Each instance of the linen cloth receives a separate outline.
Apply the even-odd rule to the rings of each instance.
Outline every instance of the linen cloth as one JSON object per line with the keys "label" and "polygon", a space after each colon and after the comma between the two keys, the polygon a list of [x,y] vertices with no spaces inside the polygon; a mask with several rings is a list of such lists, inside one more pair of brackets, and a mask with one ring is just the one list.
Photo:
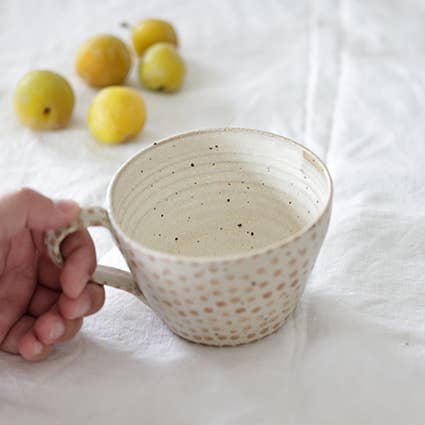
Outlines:
{"label": "linen cloth", "polygon": [[[109,180],[122,162],[155,140],[184,131],[208,127],[241,126],[269,130],[298,140],[316,152],[328,164],[335,183],[334,210],[329,232],[298,309],[279,332],[256,343],[242,347],[219,349],[193,345],[173,335],[153,312],[129,294],[108,288],[106,306],[96,315],[87,319],[80,335],[71,342],[60,346],[44,363],[31,364],[11,355],[0,353],[0,423],[11,424],[201,424],[206,425],[423,424],[425,420],[425,60],[425,4],[422,0],[222,1],[174,1],[170,0],[120,1],[0,1],[0,193],[27,185],[55,198],[72,198],[86,205],[102,205]],[[86,124],[87,107],[97,91],[86,86],[74,72],[75,51],[83,40],[96,33],[113,33],[129,40],[129,32],[119,25],[123,21],[132,23],[146,17],[162,17],[176,24],[188,70],[186,86],[176,95],[151,93],[140,88],[135,65],[127,84],[140,90],[146,101],[149,117],[145,128],[135,142],[111,148],[97,143],[89,134]],[[69,129],[46,133],[23,129],[14,116],[12,99],[15,84],[28,70],[54,69],[68,78],[76,92],[76,107]],[[106,231],[93,231],[102,263],[125,266]]]}

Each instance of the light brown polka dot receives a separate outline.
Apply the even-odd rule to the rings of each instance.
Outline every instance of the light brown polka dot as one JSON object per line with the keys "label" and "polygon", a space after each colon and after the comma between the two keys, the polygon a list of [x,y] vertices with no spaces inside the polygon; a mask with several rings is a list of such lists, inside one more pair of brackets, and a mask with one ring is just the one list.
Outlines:
{"label": "light brown polka dot", "polygon": [[210,336],[204,336],[204,340],[207,341],[213,341],[213,338]]}
{"label": "light brown polka dot", "polygon": [[230,334],[234,334],[238,333],[238,330],[236,329],[231,329],[230,332]]}
{"label": "light brown polka dot", "polygon": [[186,313],[184,311],[180,310],[179,309],[178,314],[181,315],[179,316],[186,317]]}
{"label": "light brown polka dot", "polygon": [[259,287],[262,288],[263,288],[269,284],[269,283],[268,281],[264,281],[260,283],[259,282]]}
{"label": "light brown polka dot", "polygon": [[238,322],[243,323],[249,320],[250,320],[250,318],[246,316],[243,317],[238,320],[240,321]]}
{"label": "light brown polka dot", "polygon": [[217,302],[216,303],[217,307],[224,307],[228,304],[227,303],[223,301],[219,301]]}
{"label": "light brown polka dot", "polygon": [[148,258],[151,262],[155,262],[156,261],[155,257],[151,256],[148,256]]}
{"label": "light brown polka dot", "polygon": [[262,295],[262,298],[266,299],[270,297],[272,295],[272,291],[268,291],[270,292],[267,292]]}
{"label": "light brown polka dot", "polygon": [[247,338],[250,339],[255,339],[257,337],[256,333],[251,333],[247,335]]}
{"label": "light brown polka dot", "polygon": [[241,277],[242,280],[249,280],[250,278],[251,277],[247,274],[243,274]]}
{"label": "light brown polka dot", "polygon": [[201,318],[196,318],[195,320],[197,321],[195,322],[202,323],[205,321]]}
{"label": "light brown polka dot", "polygon": [[239,290],[238,289],[234,287],[230,287],[228,290],[228,291],[230,294],[235,293]]}
{"label": "light brown polka dot", "polygon": [[256,271],[257,274],[264,274],[266,270],[265,268],[258,268]]}
{"label": "light brown polka dot", "polygon": [[218,326],[214,326],[213,328],[212,326],[212,330],[216,332],[221,330],[222,329]]}
{"label": "light brown polka dot", "polygon": [[201,328],[200,330],[203,332],[208,334],[209,332],[210,331],[206,328]]}
{"label": "light brown polka dot", "polygon": [[227,275],[226,278],[227,280],[231,281],[235,279],[235,275],[231,274],[233,275]]}
{"label": "light brown polka dot", "polygon": [[194,303],[192,299],[185,299],[184,302],[191,305]]}
{"label": "light brown polka dot", "polygon": [[169,293],[174,296],[177,296],[177,292],[173,289],[172,289],[168,291],[170,292]]}
{"label": "light brown polka dot", "polygon": [[245,291],[246,293],[250,293],[255,289],[251,286],[250,286],[246,288]]}
{"label": "light brown polka dot", "polygon": [[307,260],[303,263],[302,267],[304,268],[307,268],[309,264],[308,260]]}
{"label": "light brown polka dot", "polygon": [[208,267],[208,270],[212,273],[214,273],[218,271],[218,268],[216,266],[212,265]]}
{"label": "light brown polka dot", "polygon": [[172,302],[176,305],[180,306],[183,304],[179,301],[181,300],[176,299]]}
{"label": "light brown polka dot", "polygon": [[229,317],[230,316],[229,312],[225,311],[222,313],[223,318],[224,317]]}
{"label": "light brown polka dot", "polygon": [[183,287],[182,289],[185,293],[189,293],[190,292],[190,288],[188,287]]}
{"label": "light brown polka dot", "polygon": [[210,317],[209,320],[210,322],[214,322],[214,323],[218,321],[218,318],[216,317]]}
{"label": "light brown polka dot", "polygon": [[278,263],[279,262],[279,258],[278,257],[274,257],[271,261],[271,264],[274,265]]}
{"label": "light brown polka dot", "polygon": [[281,269],[277,269],[273,274],[274,277],[277,277],[281,275],[282,274],[282,270]]}
{"label": "light brown polka dot", "polygon": [[262,308],[258,306],[254,308],[250,311],[253,313],[256,313],[260,311],[261,309]]}
{"label": "light brown polka dot", "polygon": [[165,279],[164,282],[165,283],[170,286],[174,285],[174,282],[168,279]]}
{"label": "light brown polka dot", "polygon": [[198,335],[192,335],[192,339],[196,340],[197,341],[203,340],[202,339],[202,337]]}
{"label": "light brown polka dot", "polygon": [[220,283],[221,282],[217,279],[211,279],[210,282],[211,285],[219,285]]}
{"label": "light brown polka dot", "polygon": [[234,323],[230,320],[229,320],[225,322],[227,323],[226,324],[230,326],[231,325]]}
{"label": "light brown polka dot", "polygon": [[306,248],[302,248],[304,249],[299,249],[298,251],[301,256],[304,256],[305,255],[307,251]]}
{"label": "light brown polka dot", "polygon": [[213,312],[213,309],[208,307],[207,307],[205,308],[204,308],[203,312],[204,310],[204,312],[209,314]]}
{"label": "light brown polka dot", "polygon": [[249,303],[250,303],[256,300],[256,297],[255,296],[251,296],[249,297],[245,300]]}
{"label": "light brown polka dot", "polygon": [[238,335],[234,335],[230,336],[231,341],[232,340],[236,340],[240,339],[240,336]]}
{"label": "light brown polka dot", "polygon": [[283,288],[287,285],[285,284],[287,283],[283,282],[279,284],[276,289],[280,291],[280,290],[285,289]]}
{"label": "light brown polka dot", "polygon": [[222,341],[226,340],[228,337],[225,335],[217,335],[217,338]]}
{"label": "light brown polka dot", "polygon": [[269,330],[269,328],[267,327],[262,329],[258,332],[262,335],[266,334]]}
{"label": "light brown polka dot", "polygon": [[297,279],[295,279],[295,280],[291,282],[290,286],[293,288],[294,287],[298,284],[299,280]]}
{"label": "light brown polka dot", "polygon": [[164,269],[162,272],[163,275],[165,276],[170,274],[170,270],[168,269]]}
{"label": "light brown polka dot", "polygon": [[195,310],[190,310],[189,313],[193,316],[197,316],[200,314]]}
{"label": "light brown polka dot", "polygon": [[212,293],[214,296],[218,296],[222,295],[221,291],[217,290],[213,290],[215,291],[212,291]]}
{"label": "light brown polka dot", "polygon": [[315,240],[317,236],[316,232],[313,232],[311,236],[311,239],[314,240]]}
{"label": "light brown polka dot", "polygon": [[272,330],[274,331],[278,329],[281,325],[281,323],[275,323],[277,324],[273,325]]}
{"label": "light brown polka dot", "polygon": [[246,325],[248,326],[243,327],[243,331],[247,331],[251,329],[253,327],[250,325]]}
{"label": "light brown polka dot", "polygon": [[165,293],[166,291],[163,287],[159,286],[158,289],[161,293]]}
{"label": "light brown polka dot", "polygon": [[195,289],[198,291],[204,291],[204,286],[199,284],[197,285],[195,285]]}
{"label": "light brown polka dot", "polygon": [[241,301],[239,297],[234,297],[230,299],[230,302],[233,303],[239,303]]}
{"label": "light brown polka dot", "polygon": [[265,304],[267,308],[268,307],[269,307],[274,304],[275,301],[273,299],[269,301]]}
{"label": "light brown polka dot", "polygon": [[235,313],[240,314],[241,314],[247,311],[246,310],[244,307],[241,307],[237,309],[236,308]]}
{"label": "light brown polka dot", "polygon": [[199,297],[201,301],[208,301],[208,297],[204,295],[203,295]]}
{"label": "light brown polka dot", "polygon": [[180,275],[179,278],[180,281],[183,282],[187,282],[187,277],[183,275]]}
{"label": "light brown polka dot", "polygon": [[274,322],[278,320],[279,318],[279,316],[277,315],[273,316],[272,316],[270,320],[272,322]]}
{"label": "light brown polka dot", "polygon": [[292,266],[296,264],[296,258],[291,259],[288,263],[290,267],[291,266]]}
{"label": "light brown polka dot", "polygon": [[203,276],[205,272],[206,271],[200,271],[195,273],[194,272],[194,277],[199,278]]}

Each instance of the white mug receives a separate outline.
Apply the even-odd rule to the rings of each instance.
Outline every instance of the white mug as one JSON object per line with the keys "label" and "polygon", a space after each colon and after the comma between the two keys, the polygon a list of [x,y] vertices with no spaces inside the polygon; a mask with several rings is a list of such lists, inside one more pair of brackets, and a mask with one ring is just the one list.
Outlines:
{"label": "white mug", "polygon": [[60,243],[69,234],[85,226],[105,226],[111,231],[132,273],[98,265],[92,281],[124,289],[138,296],[162,319],[173,332],[188,340],[203,344],[221,346],[242,344],[257,340],[278,330],[294,310],[302,293],[328,228],[332,201],[332,183],[328,170],[315,154],[296,142],[271,133],[250,129],[226,128],[190,132],[162,140],[130,158],[113,177],[107,193],[107,208],[83,208],[79,219],[65,228],[49,231],[45,238],[51,258],[61,265]]}

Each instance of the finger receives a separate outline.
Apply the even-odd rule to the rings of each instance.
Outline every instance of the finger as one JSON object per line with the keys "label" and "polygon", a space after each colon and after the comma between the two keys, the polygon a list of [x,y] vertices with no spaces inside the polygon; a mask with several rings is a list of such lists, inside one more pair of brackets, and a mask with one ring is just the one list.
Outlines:
{"label": "finger", "polygon": [[44,286],[56,290],[61,290],[60,284],[60,280],[61,268],[57,266],[45,255],[41,255],[38,261],[38,282]]}
{"label": "finger", "polygon": [[51,345],[58,342],[62,342],[71,339],[80,329],[82,325],[82,319],[69,320],[62,317],[56,304],[50,311],[42,315],[35,321],[34,328],[34,332],[40,342],[46,345]]}
{"label": "finger", "polygon": [[71,201],[61,201],[55,202],[37,192],[27,188],[24,188],[19,191],[6,195],[0,198],[0,239],[7,240],[14,236],[25,227],[36,230],[45,230],[62,226],[67,224],[75,218],[79,212],[79,208],[77,204]]}
{"label": "finger", "polygon": [[43,359],[47,357],[53,349],[53,345],[46,345],[40,342],[32,329],[24,335],[23,335],[18,344],[18,351],[24,359],[32,361],[38,361]]}
{"label": "finger", "polygon": [[94,283],[89,283],[82,292],[76,299],[70,298],[63,294],[60,297],[58,303],[60,313],[67,319],[74,319],[79,318],[93,314],[99,310],[103,306],[105,298],[105,292],[103,287]]}
{"label": "finger", "polygon": [[94,272],[96,265],[96,256],[93,242],[87,230],[83,229],[67,237],[62,246],[62,252],[65,259],[65,263],[60,278],[62,289],[65,294],[70,298],[77,298],[82,292]]}
{"label": "finger", "polygon": [[45,313],[52,308],[59,298],[60,292],[55,291],[45,287],[38,285],[34,293],[28,308],[28,314],[36,318]]}
{"label": "finger", "polygon": [[19,354],[19,343],[22,337],[29,332],[35,322],[34,318],[27,315],[24,315],[13,325],[4,339],[0,347],[1,350],[7,352],[15,354]]}

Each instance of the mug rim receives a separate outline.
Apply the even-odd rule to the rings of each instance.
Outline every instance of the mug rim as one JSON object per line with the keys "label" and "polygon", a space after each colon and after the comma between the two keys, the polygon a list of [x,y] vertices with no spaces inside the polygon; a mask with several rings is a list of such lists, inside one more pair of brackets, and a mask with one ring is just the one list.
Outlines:
{"label": "mug rim", "polygon": [[[331,207],[333,196],[333,182],[326,164],[313,152],[302,144],[284,136],[271,132],[257,129],[240,127],[219,127],[194,130],[163,138],[142,149],[125,161],[118,169],[113,176],[108,186],[106,197],[108,214],[113,230],[132,247],[151,257],[158,257],[162,259],[177,263],[181,262],[186,263],[215,263],[230,262],[247,259],[271,252],[285,246],[298,239],[316,225],[328,211]],[[168,143],[194,135],[214,133],[222,133],[224,132],[235,132],[255,134],[278,139],[284,142],[292,144],[315,159],[322,168],[326,177],[329,188],[326,201],[323,208],[311,223],[285,238],[278,241],[253,250],[249,252],[218,256],[191,256],[179,254],[174,254],[151,248],[141,243],[136,241],[123,231],[114,216],[113,211],[113,202],[112,198],[114,187],[119,178],[125,171],[128,166],[138,157],[147,153],[161,144]]]}

